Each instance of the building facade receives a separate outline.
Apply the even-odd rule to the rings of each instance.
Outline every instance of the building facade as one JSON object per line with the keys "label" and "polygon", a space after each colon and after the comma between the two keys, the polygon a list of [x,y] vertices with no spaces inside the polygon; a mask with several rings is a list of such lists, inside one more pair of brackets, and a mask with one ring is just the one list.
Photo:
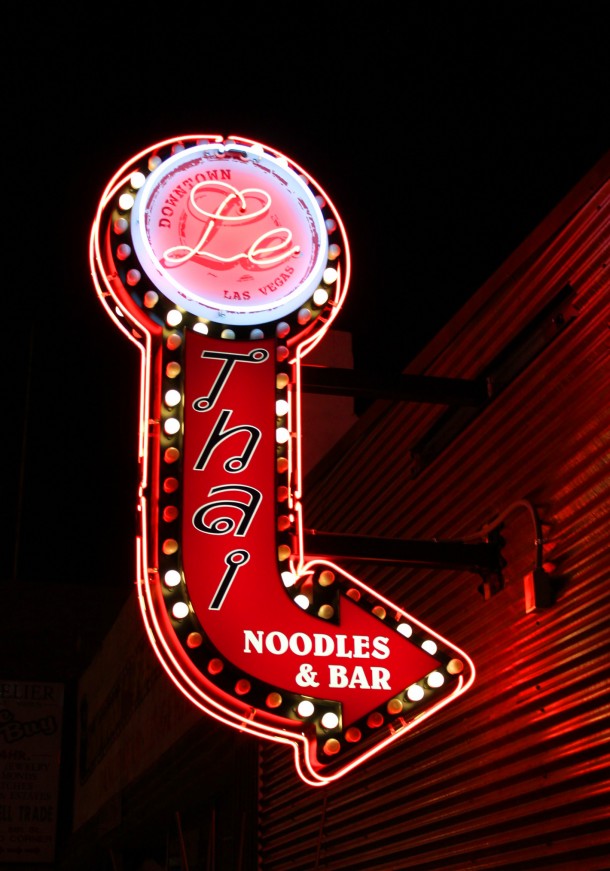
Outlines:
{"label": "building facade", "polygon": [[[610,799],[608,668],[610,649],[610,330],[610,205],[610,154],[593,169],[408,366],[403,397],[375,401],[308,473],[303,501],[306,528],[370,540],[435,542],[496,542],[500,559],[496,573],[393,554],[384,560],[358,551],[341,558],[345,569],[464,649],[476,665],[476,679],[468,694],[417,727],[365,765],[319,790],[297,779],[288,749],[213,724],[179,694],[161,672],[143,632],[135,596],[128,600],[99,653],[79,682],[73,812],[70,834],[60,842],[60,869],[129,869],[160,868],[284,871],[499,869],[600,870],[608,867]],[[478,399],[465,401],[457,385],[484,385]],[[457,390],[441,401],[432,389],[443,378]],[[430,395],[409,398],[409,377]]]}

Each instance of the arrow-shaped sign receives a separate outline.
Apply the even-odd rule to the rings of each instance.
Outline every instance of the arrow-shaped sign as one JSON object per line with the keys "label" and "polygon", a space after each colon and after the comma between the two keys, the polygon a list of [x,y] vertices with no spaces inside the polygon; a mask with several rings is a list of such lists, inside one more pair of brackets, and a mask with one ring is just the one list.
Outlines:
{"label": "arrow-shaped sign", "polygon": [[235,728],[293,747],[297,771],[305,782],[317,787],[344,775],[462,693],[472,682],[475,670],[466,654],[359,580],[328,561],[307,559],[302,543],[300,372],[302,358],[321,340],[341,306],[349,279],[349,250],[342,223],[328,198],[305,172],[277,152],[247,140],[209,136],[166,141],[138,155],[114,177],[103,196],[91,237],[91,264],[96,288],[110,315],[142,352],[139,580],[143,620],[160,661],[182,692],[206,713]]}

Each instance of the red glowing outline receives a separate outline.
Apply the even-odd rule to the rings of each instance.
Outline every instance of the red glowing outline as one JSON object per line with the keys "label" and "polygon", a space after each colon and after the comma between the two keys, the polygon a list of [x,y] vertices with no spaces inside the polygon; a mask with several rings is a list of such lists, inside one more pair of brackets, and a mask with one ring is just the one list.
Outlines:
{"label": "red glowing outline", "polygon": [[297,773],[304,783],[316,787],[335,781],[377,754],[467,690],[475,680],[475,666],[464,652],[366,585],[328,560],[321,559],[306,561],[303,543],[304,538],[301,501],[303,474],[300,440],[302,424],[301,395],[301,361],[321,340],[338,314],[345,298],[350,276],[350,254],[344,226],[330,199],[306,171],[279,151],[263,146],[266,151],[287,162],[312,184],[313,188],[323,196],[339,227],[344,248],[345,268],[343,274],[339,263],[335,297],[326,320],[314,322],[314,331],[306,330],[286,341],[290,351],[288,362],[293,371],[292,389],[288,389],[289,405],[287,425],[291,435],[288,446],[288,507],[293,514],[298,550],[289,561],[292,573],[300,577],[318,566],[324,566],[348,579],[354,586],[371,595],[459,656],[469,668],[469,677],[460,676],[453,691],[389,734],[386,738],[329,774],[322,773],[312,765],[309,740],[304,733],[293,733],[241,716],[204,691],[186,672],[167,640],[158,618],[153,587],[161,583],[157,570],[148,565],[147,490],[149,479],[149,430],[152,375],[151,371],[154,336],[148,322],[141,322],[114,287],[103,267],[100,238],[105,228],[102,224],[105,210],[120,188],[124,186],[142,159],[153,152],[171,145],[197,144],[201,141],[261,147],[261,143],[240,137],[201,134],[169,138],[141,151],[123,164],[106,187],[99,202],[89,241],[89,259],[92,278],[98,297],[112,320],[138,349],[140,356],[140,381],[138,455],[141,469],[138,497],[138,510],[142,513],[141,534],[137,539],[136,564],[138,601],[147,634],[162,667],[183,694],[202,711],[219,722],[254,736],[291,747]]}

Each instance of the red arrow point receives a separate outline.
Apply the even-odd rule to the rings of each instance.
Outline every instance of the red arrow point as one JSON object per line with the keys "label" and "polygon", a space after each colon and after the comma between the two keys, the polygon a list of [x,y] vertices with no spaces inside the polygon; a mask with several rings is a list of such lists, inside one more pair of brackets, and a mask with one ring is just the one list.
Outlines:
{"label": "red arrow point", "polygon": [[343,713],[343,729],[347,728],[390,700],[403,694],[411,685],[424,678],[440,666],[440,662],[430,654],[383,621],[364,611],[346,596],[341,603],[341,631],[353,639],[372,639],[373,649],[366,651],[366,658],[358,657],[335,661],[328,664],[329,692],[334,690],[333,697],[341,702]]}

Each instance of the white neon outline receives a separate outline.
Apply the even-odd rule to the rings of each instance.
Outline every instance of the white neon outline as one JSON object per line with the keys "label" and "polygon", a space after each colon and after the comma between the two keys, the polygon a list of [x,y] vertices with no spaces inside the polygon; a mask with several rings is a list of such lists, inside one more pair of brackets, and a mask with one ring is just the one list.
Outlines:
{"label": "white neon outline", "polygon": [[[174,304],[181,306],[192,314],[216,321],[220,316],[227,326],[251,326],[272,322],[291,313],[308,300],[322,279],[328,260],[328,242],[322,213],[313,193],[294,170],[295,164],[273,149],[266,147],[263,152],[240,139],[224,143],[224,151],[234,151],[233,144],[245,147],[258,162],[264,160],[279,172],[284,174],[284,184],[288,180],[297,188],[299,202],[307,205],[309,217],[314,221],[320,240],[320,247],[314,264],[301,283],[296,285],[287,295],[282,295],[274,301],[268,301],[258,304],[240,304],[232,300],[222,304],[188,289],[172,273],[172,267],[165,267],[152,247],[143,228],[146,223],[148,189],[155,186],[158,178],[171,171],[173,164],[179,163],[183,155],[182,150],[168,158],[153,171],[139,190],[131,213],[133,246],[142,268],[157,290]],[[207,144],[199,146],[202,153],[215,147]],[[311,177],[301,172],[312,184]],[[208,227],[204,237],[213,229]]]}
{"label": "white neon outline", "polygon": [[[292,748],[296,771],[303,782],[316,788],[337,780],[386,748],[467,690],[475,680],[475,665],[465,652],[343,569],[324,559],[306,560],[304,555],[301,492],[303,476],[300,437],[302,420],[301,405],[301,361],[321,340],[337,315],[347,292],[350,272],[349,248],[343,225],[329,198],[305,171],[292,161],[292,166],[305,176],[324,197],[341,230],[346,259],[345,271],[342,277],[340,263],[335,286],[338,290],[326,322],[314,322],[316,330],[297,342],[297,336],[288,341],[292,354],[288,361],[293,370],[293,379],[287,387],[289,406],[287,417],[288,429],[296,436],[288,442],[289,506],[295,517],[294,525],[297,533],[298,553],[287,562],[296,577],[311,573],[316,566],[324,566],[348,579],[354,586],[371,595],[451,651],[468,666],[469,674],[467,679],[460,675],[453,691],[431,705],[369,749],[331,773],[324,774],[312,764],[309,739],[301,732],[292,732],[255,720],[256,712],[253,708],[250,717],[240,716],[194,682],[184,668],[168,642],[158,616],[152,585],[162,583],[157,569],[148,565],[148,520],[146,492],[149,479],[149,428],[154,422],[150,420],[151,363],[154,334],[126,306],[120,293],[116,292],[103,267],[100,236],[104,231],[102,220],[105,209],[130,176],[129,167],[138,165],[142,158],[163,147],[192,140],[223,143],[223,136],[200,134],[196,136],[173,137],[141,151],[124,164],[111,179],[100,199],[89,240],[89,261],[95,290],[108,315],[140,352],[140,378],[138,455],[141,471],[138,496],[138,510],[142,513],[141,534],[136,539],[136,577],[138,602],[148,638],[162,667],[181,692],[198,708],[218,721],[255,737],[273,741]],[[225,142],[261,147],[252,140],[230,137]],[[285,160],[284,155],[265,146],[266,150]],[[120,310],[122,317],[117,316],[116,307]],[[178,651],[180,642],[174,641]]]}

